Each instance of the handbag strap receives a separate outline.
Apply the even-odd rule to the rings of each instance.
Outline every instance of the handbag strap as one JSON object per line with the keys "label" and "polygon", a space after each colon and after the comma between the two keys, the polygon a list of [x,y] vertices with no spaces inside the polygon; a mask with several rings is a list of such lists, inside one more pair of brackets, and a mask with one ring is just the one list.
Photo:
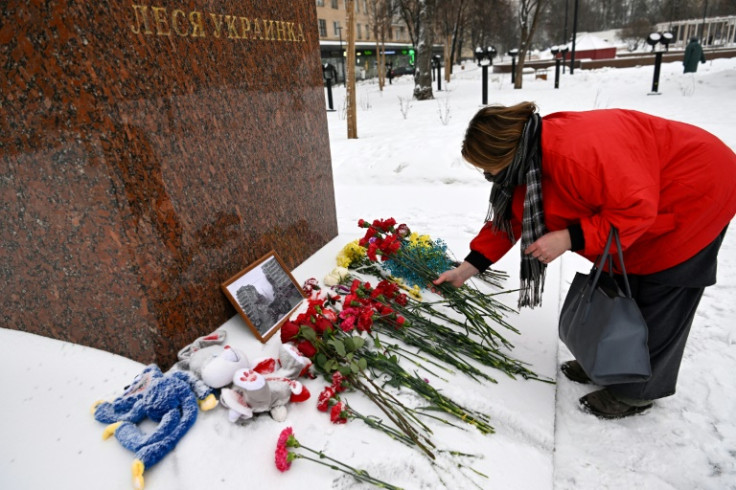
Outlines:
{"label": "handbag strap", "polygon": [[[617,229],[611,225],[611,227],[604,251],[599,260],[599,263],[595,265],[597,269],[592,286],[594,288],[596,287],[606,261],[610,258],[610,247],[614,239],[615,239],[619,260],[625,287],[625,292],[627,297],[631,299],[632,295],[624,263],[621,245]],[[610,270],[612,271],[612,265]]]}

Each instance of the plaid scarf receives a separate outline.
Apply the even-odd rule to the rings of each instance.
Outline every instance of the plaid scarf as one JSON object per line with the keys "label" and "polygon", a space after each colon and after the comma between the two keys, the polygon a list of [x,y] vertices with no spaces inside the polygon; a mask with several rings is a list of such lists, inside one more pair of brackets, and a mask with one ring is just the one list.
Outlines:
{"label": "plaid scarf", "polygon": [[521,267],[520,272],[521,286],[518,307],[528,306],[532,308],[542,304],[546,265],[530,255],[524,254],[524,250],[547,232],[544,222],[544,214],[542,202],[540,141],[541,137],[541,117],[537,114],[533,114],[524,126],[516,153],[510,165],[494,177],[485,176],[493,183],[486,221],[492,221],[494,229],[505,232],[512,243],[516,241],[510,221],[512,197],[515,187],[526,184],[522,223],[521,246]]}

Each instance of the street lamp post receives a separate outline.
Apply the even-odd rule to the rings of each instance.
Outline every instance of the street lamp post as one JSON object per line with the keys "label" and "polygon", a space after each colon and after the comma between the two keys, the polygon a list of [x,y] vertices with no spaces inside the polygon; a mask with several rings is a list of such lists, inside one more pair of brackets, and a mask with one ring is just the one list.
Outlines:
{"label": "street lamp post", "polygon": [[[436,70],[437,90],[440,91],[442,90],[441,81],[441,56],[436,54],[432,56],[431,61],[432,67]],[[434,69],[433,72],[434,74]]]}
{"label": "street lamp post", "polygon": [[578,0],[575,0],[574,6],[573,21],[573,30],[572,43],[571,56],[570,75],[574,74],[575,55],[576,49],[577,19],[578,21]]}
{"label": "street lamp post", "polygon": [[511,81],[512,82],[510,83],[515,84],[516,72],[515,74],[516,68],[516,57],[519,53],[518,49],[515,48],[510,50],[506,53],[512,58]]}
{"label": "street lamp post", "polygon": [[707,45],[706,44],[705,34],[706,34],[705,28],[705,24],[708,5],[708,0],[704,0],[703,18],[701,32],[701,41],[703,46]]}
{"label": "street lamp post", "polygon": [[342,38],[341,34],[342,30],[342,26],[335,26],[335,29],[338,31],[340,47],[340,56],[342,72],[343,81],[343,85],[346,86],[345,64],[344,57],[344,51],[342,45]]}
{"label": "street lamp post", "polygon": [[557,56],[560,52],[560,46],[552,46],[550,49],[551,54],[555,57],[555,77],[554,88],[557,89],[559,88],[559,82],[560,72],[561,58]]}
{"label": "street lamp post", "polygon": [[324,78],[327,90],[328,102],[328,112],[334,112],[332,88],[332,81],[335,77],[336,71],[333,65],[328,63],[322,64],[323,74],[323,78]]}
{"label": "street lamp post", "polygon": [[673,41],[673,35],[668,32],[664,33],[652,33],[647,37],[646,41],[652,48],[655,53],[655,65],[652,86],[652,90],[648,95],[659,95],[658,89],[661,65],[662,61],[663,51],[655,49],[657,44],[662,44],[668,51],[668,45]]}
{"label": "street lamp post", "polygon": [[493,64],[491,63],[497,52],[494,46],[488,46],[485,50],[479,46],[475,50],[475,56],[479,65],[482,67],[482,104],[487,106],[488,100],[488,67]]}

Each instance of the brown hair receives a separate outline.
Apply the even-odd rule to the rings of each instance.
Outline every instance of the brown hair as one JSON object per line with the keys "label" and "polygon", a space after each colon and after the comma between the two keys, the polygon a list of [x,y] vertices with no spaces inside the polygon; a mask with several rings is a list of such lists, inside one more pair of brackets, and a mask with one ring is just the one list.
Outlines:
{"label": "brown hair", "polygon": [[471,164],[487,172],[496,172],[505,168],[512,162],[524,125],[537,110],[537,106],[532,102],[522,102],[512,106],[493,105],[481,108],[471,120],[465,134],[461,152],[463,157]]}

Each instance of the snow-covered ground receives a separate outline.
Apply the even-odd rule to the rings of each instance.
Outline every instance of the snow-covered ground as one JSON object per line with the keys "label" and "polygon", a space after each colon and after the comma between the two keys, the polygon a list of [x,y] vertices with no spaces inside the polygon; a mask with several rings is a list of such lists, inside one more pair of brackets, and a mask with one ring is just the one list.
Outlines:
{"label": "snow-covered ground", "polygon": [[[661,400],[644,415],[618,421],[601,421],[580,411],[576,400],[593,388],[572,383],[559,375],[557,365],[571,356],[557,340],[556,320],[561,300],[574,272],[588,270],[590,263],[568,253],[550,267],[543,307],[510,317],[523,334],[515,338],[514,356],[530,363],[537,373],[558,379],[557,385],[500,377],[498,384],[478,383],[460,374],[432,381],[453,399],[491,416],[496,435],[436,426],[434,440],[442,448],[477,455],[460,460],[488,478],[452,466],[459,460],[443,455],[433,466],[422,455],[357,422],[335,426],[313,405],[324,381],[307,381],[314,399],[290,407],[287,422],[278,423],[263,415],[244,426],[230,424],[222,407],[203,414],[173,452],[144,474],[148,489],[263,488],[348,489],[356,482],[310,462],[297,460],[288,473],[279,474],[272,461],[279,430],[292,425],[299,441],[406,489],[464,488],[503,489],[736,489],[736,275],[736,233],[731,229],[720,252],[718,284],[706,290],[685,353],[676,396]],[[293,272],[297,280],[327,275],[341,246],[359,234],[357,220],[392,216],[416,230],[445,240],[460,259],[485,218],[489,187],[480,174],[462,161],[459,151],[467,122],[481,106],[480,70],[468,63],[431,101],[411,101],[413,80],[402,76],[380,93],[375,82],[358,85],[358,140],[347,140],[343,87],[334,88],[336,110],[328,115],[340,235]],[[141,364],[112,354],[2,328],[0,334],[0,388],[5,395],[0,426],[0,489],[131,489],[130,468],[133,456],[114,440],[101,440],[103,425],[93,419],[89,410],[94,400],[114,398],[142,368]],[[510,104],[525,100],[536,101],[542,114],[563,110],[630,108],[702,126],[736,149],[736,60],[716,60],[700,66],[698,74],[684,76],[680,63],[663,64],[658,95],[650,95],[653,68],[605,69],[565,75],[556,91],[552,77],[546,81],[526,77],[523,90],[513,90],[508,75],[490,77],[489,101]],[[251,359],[276,355],[278,335],[263,345],[254,340],[238,316],[225,323],[230,343],[243,349]],[[518,282],[518,248],[496,265],[511,274],[506,286],[511,290]],[[362,407],[360,397],[350,393],[347,400]],[[505,301],[515,304],[513,293]]]}

